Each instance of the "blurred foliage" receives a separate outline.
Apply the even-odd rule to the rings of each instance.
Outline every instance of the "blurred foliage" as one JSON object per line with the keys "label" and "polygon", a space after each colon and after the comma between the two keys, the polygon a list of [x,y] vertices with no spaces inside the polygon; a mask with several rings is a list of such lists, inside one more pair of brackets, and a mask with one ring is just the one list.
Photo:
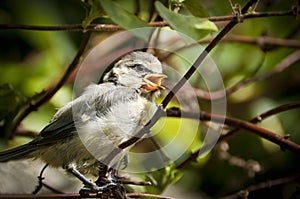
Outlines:
{"label": "blurred foliage", "polygon": [[169,185],[174,183],[180,179],[182,175],[182,173],[181,171],[176,169],[175,165],[170,165],[161,169],[151,172],[148,174],[146,176],[145,180],[151,182],[151,184],[154,186],[149,186],[145,187],[146,189],[146,193],[150,193],[159,194],[163,192]]}
{"label": "blurred foliage", "polygon": [[182,15],[169,10],[160,2],[156,1],[155,5],[158,12],[168,23],[172,28],[180,32],[185,34],[198,41],[209,33],[216,31],[217,31],[217,28],[214,23],[210,22],[207,18],[202,18],[196,17],[192,15]]}
{"label": "blurred foliage", "polygon": [[16,115],[17,115],[20,108],[27,101],[25,97],[23,96],[10,85],[8,84],[2,84],[4,85],[0,85],[0,122],[1,120],[0,129],[1,133],[0,136],[6,140],[9,138],[11,130],[10,128],[13,120]]}
{"label": "blurred foliage", "polygon": [[[79,24],[86,28],[91,22],[100,23],[115,23],[126,29],[148,26],[147,22],[161,20],[167,21],[173,29],[183,32],[193,38],[199,40],[213,34],[217,27],[224,27],[224,22],[215,24],[205,19],[206,16],[217,16],[228,15],[232,12],[228,2],[223,0],[205,1],[192,0],[180,1],[155,1],[131,0],[127,1],[121,0],[110,1],[106,0],[88,0],[84,1],[76,0],[62,1],[54,0],[50,1],[28,0],[22,2],[15,0],[1,0],[0,5],[0,24],[52,25]],[[61,31],[57,32],[47,31],[0,30],[0,123],[1,137],[0,148],[3,149],[8,143],[10,125],[23,106],[28,105],[30,98],[52,86],[57,82],[74,56],[82,37],[82,32]],[[251,185],[299,172],[300,165],[299,156],[287,151],[281,151],[279,147],[253,134],[241,130],[228,140],[228,152],[239,160],[256,160],[263,169],[253,175],[249,175],[249,169],[240,166],[220,157],[220,150],[218,146],[206,156],[180,170],[176,170],[176,165],[171,165],[143,176],[158,186],[145,188],[147,192],[158,193],[162,191],[170,184],[176,182],[176,186],[182,186],[191,192],[195,191],[211,197],[217,197],[241,190]],[[228,115],[247,120],[274,107],[299,100],[300,74],[298,67],[299,61],[282,72],[266,80],[258,82],[241,89],[228,97],[227,111]],[[213,50],[210,55],[221,73],[225,87],[229,87],[244,79],[270,71],[281,61],[296,49],[271,46],[265,47],[234,42],[218,44]],[[299,40],[299,20],[290,16],[247,19],[236,26],[229,34],[255,37],[266,36]],[[183,124],[178,126],[178,119],[171,118],[165,121],[165,129],[159,130],[159,123],[153,129],[159,143],[164,144],[178,136],[178,148],[183,144],[191,140],[189,132],[199,132],[186,150],[181,158],[187,158],[188,154],[194,151],[201,145],[203,137],[199,125],[190,120],[179,120]],[[48,123],[57,108],[62,106],[72,98],[72,82],[68,82],[50,101],[32,113],[22,121],[23,128],[28,130],[39,131]],[[293,141],[300,144],[299,110],[293,110],[273,116],[262,122],[261,126],[282,135],[290,134]],[[288,184],[284,184],[259,191],[250,193],[249,198],[261,198],[265,196],[272,198],[286,198],[294,194],[296,188],[300,186],[298,181]],[[259,2],[255,11],[277,11],[288,10],[297,2],[290,0],[268,0]],[[174,58],[165,61],[183,74],[189,66]],[[114,32],[96,32],[90,45],[94,45],[112,35]],[[210,103],[199,101],[202,110],[209,111]],[[191,86],[197,87],[205,85],[197,83],[197,77],[192,77]],[[149,147],[148,145],[138,144],[136,149]],[[246,0],[238,0],[233,3],[245,4]],[[25,141],[18,138],[12,145]],[[145,40],[150,34],[142,35]],[[167,152],[177,152],[171,149]],[[158,56],[164,53],[159,51]]]}

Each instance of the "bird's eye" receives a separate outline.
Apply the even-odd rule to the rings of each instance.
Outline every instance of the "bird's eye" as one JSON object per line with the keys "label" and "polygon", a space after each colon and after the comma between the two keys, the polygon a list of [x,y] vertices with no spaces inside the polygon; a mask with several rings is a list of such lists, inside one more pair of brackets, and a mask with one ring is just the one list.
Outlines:
{"label": "bird's eye", "polygon": [[134,67],[137,71],[143,71],[144,70],[144,66],[140,64],[135,64]]}

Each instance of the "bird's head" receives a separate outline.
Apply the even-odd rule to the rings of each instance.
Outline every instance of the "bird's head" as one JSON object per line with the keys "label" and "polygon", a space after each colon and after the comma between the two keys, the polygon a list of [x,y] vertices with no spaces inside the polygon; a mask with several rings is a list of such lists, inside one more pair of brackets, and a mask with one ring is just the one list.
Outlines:
{"label": "bird's head", "polygon": [[156,57],[151,54],[144,52],[132,52],[124,57],[116,63],[110,71],[104,76],[103,81],[106,82],[114,82],[115,84],[133,88],[140,90],[142,94],[147,95],[152,94],[164,88],[161,84],[161,79],[168,77],[162,73],[162,65]]}

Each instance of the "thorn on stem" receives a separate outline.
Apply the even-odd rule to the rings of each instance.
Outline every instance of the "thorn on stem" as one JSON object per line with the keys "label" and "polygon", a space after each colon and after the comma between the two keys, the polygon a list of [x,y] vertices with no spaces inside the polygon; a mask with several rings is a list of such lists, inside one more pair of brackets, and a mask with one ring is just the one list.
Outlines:
{"label": "thorn on stem", "polygon": [[284,139],[288,139],[292,136],[289,134],[287,134],[283,136]]}

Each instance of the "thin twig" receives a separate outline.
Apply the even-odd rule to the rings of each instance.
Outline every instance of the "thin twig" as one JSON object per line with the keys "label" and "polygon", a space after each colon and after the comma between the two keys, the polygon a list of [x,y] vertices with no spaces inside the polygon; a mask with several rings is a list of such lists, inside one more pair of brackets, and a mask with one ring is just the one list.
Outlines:
{"label": "thin twig", "polygon": [[[261,122],[262,120],[279,113],[298,108],[300,108],[300,102],[295,102],[293,103],[285,104],[274,108],[267,111],[257,116],[250,120],[249,121],[248,123],[252,123],[254,124],[258,122]],[[190,113],[181,113],[180,109],[167,109],[167,116],[170,117],[179,117],[183,118],[185,117],[203,120],[201,121],[207,120],[209,121],[211,115],[207,115],[207,113],[203,112],[200,114],[200,118]],[[212,146],[208,143],[208,144],[203,146],[198,150],[195,152],[191,153],[189,157],[186,160],[176,167],[177,168],[179,169],[183,167],[188,163],[196,160],[198,156],[204,153],[209,149],[211,149]],[[242,121],[238,119],[237,119],[235,125],[230,125],[231,126],[235,126],[236,128],[229,132],[225,135],[222,135],[217,142],[218,143],[224,140],[230,135],[231,135],[241,129],[246,129],[240,125],[240,122],[245,122],[247,121]],[[287,140],[285,136],[281,137],[280,135],[281,139]],[[226,121],[225,119],[225,124],[229,125],[230,124]],[[211,121],[216,122],[212,117]],[[230,119],[234,119],[233,121],[234,123],[235,117]],[[224,117],[226,116],[221,116]]]}
{"label": "thin twig", "polygon": [[[232,19],[212,41],[208,45],[199,56],[196,60],[195,62],[185,74],[177,83],[167,95],[162,102],[162,106],[166,108],[167,105],[174,96],[178,91],[194,73],[203,61],[207,55],[219,42],[238,22],[238,20],[234,19]],[[242,14],[245,14],[251,5],[253,4],[258,0],[250,0],[242,9]]]}
{"label": "thin twig", "polygon": [[[265,48],[270,46],[275,47],[273,46],[279,47],[296,48],[300,48],[300,42],[299,40],[287,39],[283,39],[271,37],[267,36],[253,37],[238,35],[230,35],[225,37],[219,42],[222,43],[227,43],[232,42],[243,43],[247,44],[258,45],[261,49],[265,49]],[[199,44],[204,44],[208,43],[213,39],[204,39],[199,42]]]}
{"label": "thin twig", "polygon": [[126,195],[131,198],[147,198],[156,199],[154,198],[161,199],[174,199],[176,198],[170,197],[159,195],[154,194],[140,193],[127,193]]}
{"label": "thin twig", "polygon": [[281,72],[293,64],[300,60],[300,50],[297,50],[286,57],[279,63],[276,65],[274,69],[267,73],[262,74],[245,80],[238,83],[231,87],[225,89],[225,93],[224,90],[209,92],[208,92],[202,89],[197,89],[195,88],[194,90],[196,94],[200,99],[207,100],[217,100],[224,97],[229,95],[253,83],[262,81],[275,75],[276,74]]}
{"label": "thin twig", "polygon": [[51,192],[59,194],[63,194],[65,193],[51,186],[46,183],[43,182],[42,185],[46,188],[50,190]]}
{"label": "thin twig", "polygon": [[281,136],[273,132],[258,126],[250,122],[245,121],[240,119],[229,117],[221,116],[213,114],[212,114],[207,113],[203,114],[203,120],[210,120],[217,123],[224,123],[232,127],[236,127],[242,129],[247,130],[260,136],[278,145],[283,149],[287,149],[300,154],[300,145],[297,144],[289,140],[284,136]]}
{"label": "thin twig", "polygon": [[[75,199],[82,198],[80,194],[76,193],[70,193],[66,194],[41,194],[37,195],[29,194],[0,194],[0,198],[7,199],[13,198],[14,199],[23,199],[21,198],[27,199],[50,198],[73,198]],[[84,198],[98,198],[100,197],[96,195],[98,194],[91,194],[87,196],[84,196]]]}
{"label": "thin twig", "polygon": [[[4,199],[15,198],[13,199],[20,198],[31,198],[29,199],[38,198],[82,198],[82,196],[80,194],[76,193],[68,193],[64,194],[41,194],[37,195],[29,194],[0,194],[0,198],[6,198]],[[164,196],[155,194],[139,193],[127,193],[126,196],[132,198],[148,198],[167,199],[174,199],[176,198]],[[87,194],[89,195],[85,195],[84,198],[99,198],[99,195],[97,194]]]}
{"label": "thin twig", "polygon": [[162,148],[155,137],[149,137],[149,139],[155,148],[159,152],[160,156],[164,162],[170,162],[171,159],[168,156]]}
{"label": "thin twig", "polygon": [[[265,119],[276,114],[290,110],[298,108],[300,108],[300,102],[295,102],[293,103],[285,104],[274,108],[267,111],[259,115],[258,115],[250,120],[248,121],[254,124],[261,122]],[[240,129],[236,128],[234,129],[233,129],[226,134],[222,136],[222,140],[226,139],[233,134],[239,130]]]}
{"label": "thin twig", "polygon": [[72,62],[70,64],[63,76],[60,80],[54,87],[50,87],[41,98],[34,102],[30,103],[28,107],[23,110],[21,114],[17,117],[12,126],[12,136],[21,122],[27,115],[33,111],[37,110],[38,108],[46,102],[50,100],[55,93],[61,88],[75,69],[80,61],[83,54],[86,48],[92,33],[88,32],[89,33],[85,33],[85,38],[83,39],[78,51]]}
{"label": "thin twig", "polygon": [[17,136],[23,136],[33,138],[37,137],[39,133],[35,131],[28,130],[23,128],[19,125],[15,131],[14,135]]}
{"label": "thin twig", "polygon": [[45,164],[45,165],[42,169],[38,177],[38,184],[34,191],[31,193],[36,195],[42,188],[43,186],[43,181],[44,179],[43,174],[45,170],[48,166],[48,164]]}
{"label": "thin twig", "polygon": [[248,195],[252,192],[264,189],[269,188],[290,182],[300,178],[300,173],[295,173],[297,174],[293,174],[286,177],[280,178],[273,180],[271,180],[254,185],[252,185],[243,190],[237,192],[227,196],[220,198],[223,199],[234,199],[242,197],[246,195]]}
{"label": "thin twig", "polygon": [[251,123],[256,123],[260,122],[265,119],[269,117],[285,111],[291,110],[293,109],[300,108],[300,102],[295,102],[293,103],[285,104],[274,108],[267,111],[257,116],[250,120]]}
{"label": "thin twig", "polygon": [[[87,27],[84,29],[81,24],[60,25],[48,26],[29,25],[13,24],[0,24],[0,30],[21,30],[44,31],[84,31],[82,30],[91,31],[116,31],[122,29],[120,26],[113,24],[91,24]],[[289,10],[285,11],[264,12],[260,12],[243,14],[240,17],[244,19],[258,18],[265,17],[289,16],[294,16],[296,13],[292,10]],[[207,19],[213,22],[218,22],[229,21],[235,18],[237,16],[233,15],[228,15],[224,16],[208,17]],[[151,23],[148,23],[154,27],[160,27],[167,26],[169,25],[165,22],[162,21],[158,22],[149,22]],[[299,10],[297,14],[300,14]]]}

